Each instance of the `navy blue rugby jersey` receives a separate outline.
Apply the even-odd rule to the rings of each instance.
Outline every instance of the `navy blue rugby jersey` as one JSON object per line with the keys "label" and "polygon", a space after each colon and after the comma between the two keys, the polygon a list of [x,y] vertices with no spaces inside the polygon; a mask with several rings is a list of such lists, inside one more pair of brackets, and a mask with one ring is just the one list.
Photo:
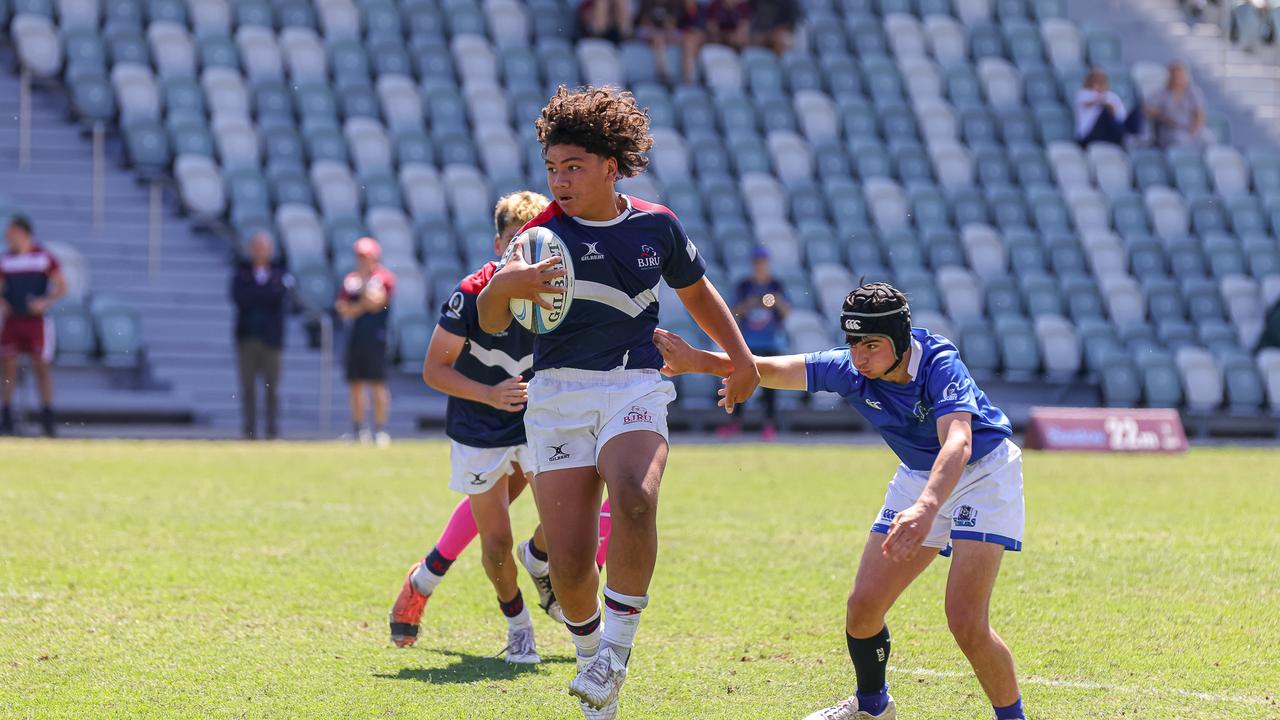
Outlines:
{"label": "navy blue rugby jersey", "polygon": [[[532,375],[534,335],[513,321],[506,331],[492,335],[485,333],[479,326],[476,299],[496,271],[496,262],[490,262],[460,282],[442,306],[438,324],[443,329],[467,340],[461,353],[455,361],[454,368],[469,379],[488,385],[495,385],[512,377],[521,376],[528,382]],[[524,410],[507,412],[485,404],[450,396],[447,402],[446,435],[460,444],[481,448],[509,447],[525,443]]]}
{"label": "navy blue rugby jersey", "polygon": [[521,230],[543,225],[563,240],[575,275],[574,297],[567,316],[555,330],[535,337],[533,369],[568,368],[603,371],[617,368],[656,369],[662,366],[661,356],[651,339],[658,322],[658,293],[661,280],[677,290],[692,285],[705,275],[705,262],[671,210],[664,206],[623,195],[628,207],[615,219],[607,221],[589,221],[570,217],[554,201]]}

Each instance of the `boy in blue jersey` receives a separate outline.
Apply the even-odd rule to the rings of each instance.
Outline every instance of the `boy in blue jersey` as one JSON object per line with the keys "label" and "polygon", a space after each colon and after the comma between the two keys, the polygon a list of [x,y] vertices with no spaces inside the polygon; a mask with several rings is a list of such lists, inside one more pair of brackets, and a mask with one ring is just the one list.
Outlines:
{"label": "boy in blue jersey", "polygon": [[[726,380],[726,410],[749,397],[760,379],[727,305],[706,278],[704,261],[670,209],[616,192],[615,183],[643,171],[651,141],[648,117],[629,93],[590,87],[571,92],[561,87],[536,122],[554,202],[524,229],[541,225],[561,237],[574,271],[574,299],[560,326],[536,337],[526,425],[536,467],[535,496],[549,547],[553,585],[577,650],[578,673],[569,686],[586,718],[613,719],[657,557],[656,500],[668,453],[666,412],[675,395],[673,384],[659,374],[663,362],[652,338],[658,322],[658,290],[663,280],[672,287],[696,322],[733,358],[734,370]],[[522,297],[549,307],[540,294],[553,291],[546,281],[564,274],[558,257],[530,266],[518,251],[492,278],[477,299],[480,326],[488,332],[504,332],[512,322],[509,300]],[[595,559],[601,491],[606,485],[613,509],[603,621],[598,599],[599,575]]]}
{"label": "boy in blue jersey", "polygon": [[[884,618],[896,599],[939,554],[952,556],[944,605],[951,633],[970,662],[999,720],[1025,719],[1010,651],[988,622],[989,602],[1004,551],[1020,551],[1023,526],[1021,451],[1011,440],[1011,424],[976,385],[951,341],[911,325],[907,298],[887,283],[870,283],[859,287],[845,299],[840,324],[850,346],[817,353],[755,359],[765,388],[837,392],[876,428],[901,461],[864,549],[847,607],[846,640],[857,678],[857,692],[846,700],[812,714],[805,720],[894,720],[897,711],[885,679],[891,639]],[[694,349],[676,335],[658,329],[654,339],[666,362],[663,372],[670,375],[692,372],[725,375],[734,369],[726,356]]]}

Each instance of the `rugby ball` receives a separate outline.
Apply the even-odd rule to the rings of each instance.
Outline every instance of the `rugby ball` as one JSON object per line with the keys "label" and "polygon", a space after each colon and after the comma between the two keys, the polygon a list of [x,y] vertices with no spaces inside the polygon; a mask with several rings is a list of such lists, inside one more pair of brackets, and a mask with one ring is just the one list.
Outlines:
{"label": "rugby ball", "polygon": [[565,294],[542,293],[541,297],[554,306],[549,310],[541,307],[531,300],[511,299],[509,305],[514,319],[523,327],[537,334],[543,334],[555,330],[564,320],[572,304],[574,285],[573,265],[562,240],[550,229],[539,226],[527,230],[512,241],[503,257],[501,264],[505,265],[517,247],[521,248],[523,259],[526,263],[535,264],[553,256],[562,257],[565,275],[550,282],[551,286],[565,288]]}

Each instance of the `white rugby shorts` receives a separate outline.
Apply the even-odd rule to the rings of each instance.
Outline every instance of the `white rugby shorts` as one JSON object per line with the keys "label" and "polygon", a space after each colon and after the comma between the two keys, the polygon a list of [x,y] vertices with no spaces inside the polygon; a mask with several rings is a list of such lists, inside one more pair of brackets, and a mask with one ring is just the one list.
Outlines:
{"label": "white rugby shorts", "polygon": [[451,468],[450,489],[468,495],[477,495],[485,493],[493,487],[499,479],[512,473],[517,463],[523,472],[532,472],[534,468],[528,445],[523,445],[492,448],[478,448],[451,441]]}
{"label": "white rugby shorts", "polygon": [[668,439],[667,407],[676,397],[674,385],[655,369],[619,369],[600,371],[559,368],[538,371],[528,386],[529,397],[525,418],[528,441],[538,472],[596,465],[599,453],[608,441],[619,435],[634,431],[652,431]]}
{"label": "white rugby shorts", "polygon": [[[966,467],[954,491],[941,508],[923,545],[942,549],[942,556],[950,555],[950,540],[976,540],[1002,545],[1008,550],[1021,551],[1024,526],[1024,507],[1021,450],[1015,443],[1007,439],[987,455]],[[894,517],[914,504],[924,490],[929,477],[929,471],[912,470],[901,464],[888,487],[884,503],[870,532],[887,533]]]}

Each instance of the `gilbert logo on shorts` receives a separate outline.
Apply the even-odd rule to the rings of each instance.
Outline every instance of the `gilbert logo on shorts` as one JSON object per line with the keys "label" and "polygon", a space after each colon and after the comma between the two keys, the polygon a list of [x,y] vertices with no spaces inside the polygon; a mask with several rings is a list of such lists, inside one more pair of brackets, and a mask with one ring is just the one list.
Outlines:
{"label": "gilbert logo on shorts", "polygon": [[623,424],[626,425],[639,422],[642,423],[652,424],[652,418],[649,412],[644,408],[637,406],[632,406],[629,413],[623,419]]}
{"label": "gilbert logo on shorts", "polygon": [[957,510],[953,519],[954,524],[958,527],[974,527],[976,524],[976,511],[972,506],[966,505],[962,505]]}
{"label": "gilbert logo on shorts", "polygon": [[600,241],[595,242],[585,242],[586,248],[584,253],[579,260],[583,261],[601,260],[604,259],[604,255],[597,247]]}
{"label": "gilbert logo on shorts", "polygon": [[477,486],[485,484],[485,480],[482,478],[480,473],[470,473],[474,478],[470,481],[472,485],[476,485]]}
{"label": "gilbert logo on shorts", "polygon": [[552,453],[547,462],[555,462],[568,459],[571,455],[563,450],[567,443],[559,446],[551,446]]}
{"label": "gilbert logo on shorts", "polygon": [[641,248],[641,253],[638,259],[638,267],[643,269],[646,268],[655,268],[660,266],[660,257],[655,249],[649,245],[643,245]]}

